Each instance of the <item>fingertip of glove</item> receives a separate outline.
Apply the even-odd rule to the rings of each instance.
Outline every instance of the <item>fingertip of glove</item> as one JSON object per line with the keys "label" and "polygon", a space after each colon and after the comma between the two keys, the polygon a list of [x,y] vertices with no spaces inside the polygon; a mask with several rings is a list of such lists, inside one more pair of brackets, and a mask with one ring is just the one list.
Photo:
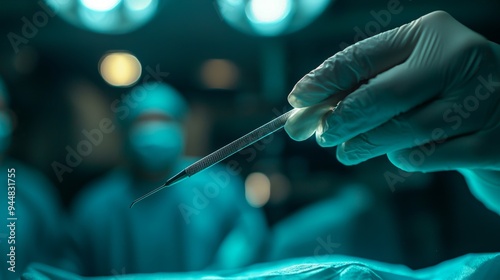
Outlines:
{"label": "fingertip of glove", "polygon": [[333,143],[324,137],[323,136],[320,132],[321,131],[316,130],[316,141],[320,147],[327,148],[336,146],[335,145],[335,143]]}
{"label": "fingertip of glove", "polygon": [[297,82],[292,90],[289,94],[288,97],[288,101],[293,107],[297,108],[301,108],[306,107],[311,105],[313,105],[308,103],[311,103],[306,101],[308,95],[310,95],[311,91],[311,87],[308,80],[307,75]]}
{"label": "fingertip of glove", "polygon": [[287,99],[290,105],[294,107],[295,108],[299,108],[303,107],[300,101],[293,92],[289,94]]}
{"label": "fingertip of glove", "polygon": [[349,155],[349,154],[345,152],[345,143],[341,143],[343,144],[338,145],[336,153],[337,160],[341,163],[346,166],[352,166],[357,164],[361,162],[360,160],[354,157],[350,156]]}
{"label": "fingertip of glove", "polygon": [[407,154],[408,156],[407,150],[400,150],[402,151],[397,151],[388,153],[387,156],[389,160],[393,165],[402,170],[405,172],[414,172],[418,171],[415,167],[414,165],[410,164],[408,160],[407,159]]}
{"label": "fingertip of glove", "polygon": [[309,136],[305,135],[304,134],[302,130],[296,126],[292,124],[293,123],[289,121],[285,124],[284,129],[291,139],[295,141],[303,141],[309,138]]}

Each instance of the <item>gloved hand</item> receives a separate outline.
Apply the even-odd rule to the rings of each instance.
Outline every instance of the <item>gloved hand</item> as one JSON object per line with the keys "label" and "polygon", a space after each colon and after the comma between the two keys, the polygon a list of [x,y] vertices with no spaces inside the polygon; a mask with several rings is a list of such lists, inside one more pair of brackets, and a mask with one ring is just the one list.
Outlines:
{"label": "gloved hand", "polygon": [[410,23],[359,42],[336,54],[300,80],[287,98],[293,107],[301,109],[287,121],[285,129],[291,138],[300,141],[308,138],[315,133],[317,142],[324,147],[340,145],[337,149],[337,159],[348,166],[385,154],[394,165],[406,171],[416,171],[461,170],[467,177],[484,183],[498,195],[493,207],[500,214],[500,111],[500,46],[487,40],[458,22],[447,13],[439,11],[428,14]]}

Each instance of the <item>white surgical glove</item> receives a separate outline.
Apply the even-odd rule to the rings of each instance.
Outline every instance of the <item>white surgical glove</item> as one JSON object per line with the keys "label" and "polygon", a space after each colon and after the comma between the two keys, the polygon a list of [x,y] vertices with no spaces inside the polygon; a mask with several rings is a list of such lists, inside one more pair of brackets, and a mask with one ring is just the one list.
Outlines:
{"label": "white surgical glove", "polygon": [[425,172],[445,170],[459,170],[465,175],[473,193],[491,209],[500,212],[500,46],[469,29],[444,12],[438,11],[424,16],[410,23],[359,42],[336,54],[300,80],[287,98],[293,107],[301,109],[287,121],[285,128],[291,138],[299,141],[307,139],[315,133],[317,141],[323,147],[339,146],[336,151],[338,160],[347,165],[356,164],[377,156],[387,154],[390,161],[396,166],[408,172],[418,171]]}

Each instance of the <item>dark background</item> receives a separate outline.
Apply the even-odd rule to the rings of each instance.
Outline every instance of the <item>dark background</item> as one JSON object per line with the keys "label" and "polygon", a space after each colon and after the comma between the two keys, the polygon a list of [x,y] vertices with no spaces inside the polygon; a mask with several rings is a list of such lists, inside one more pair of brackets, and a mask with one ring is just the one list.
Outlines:
{"label": "dark background", "polygon": [[[188,155],[201,156],[252,129],[275,116],[272,109],[287,106],[286,96],[298,79],[339,50],[342,43],[355,44],[356,27],[363,29],[373,18],[370,12],[386,9],[387,0],[340,0],[332,3],[324,14],[310,25],[298,32],[270,39],[240,33],[229,26],[221,19],[211,0],[182,0],[162,2],[159,12],[151,22],[133,32],[122,35],[104,35],[77,28],[57,17],[53,18],[16,54],[6,37],[9,32],[21,33],[23,16],[29,18],[41,8],[36,1],[15,1],[1,0],[0,7],[0,74],[4,79],[11,96],[11,107],[18,117],[10,154],[43,172],[54,183],[66,208],[82,187],[120,162],[119,134],[108,135],[101,146],[70,173],[66,173],[62,182],[57,180],[51,165],[55,161],[64,163],[66,154],[65,146],[75,147],[82,139],[81,128],[92,129],[103,116],[112,116],[107,104],[129,89],[111,87],[101,79],[97,66],[102,55],[111,50],[125,50],[134,54],[144,66],[158,66],[170,75],[165,81],[180,90],[192,104],[192,117],[188,125]],[[343,167],[335,160],[335,149],[320,149],[312,138],[302,143],[293,142],[281,132],[250,163],[244,153],[234,157],[243,167],[243,176],[251,172],[280,172],[290,180],[290,190],[282,201],[271,202],[264,207],[270,224],[274,224],[302,207],[335,194],[344,183],[357,182],[369,186],[375,198],[393,211],[406,256],[401,262],[414,268],[431,265],[443,260],[472,252],[500,252],[500,218],[472,197],[460,175],[451,172],[412,176],[392,192],[383,176],[386,171],[398,172],[384,157],[353,167]],[[489,0],[469,1],[412,1],[402,0],[403,12],[393,16],[386,30],[408,22],[434,10],[445,10],[465,25],[495,42],[500,43],[500,1]],[[204,61],[214,58],[229,59],[238,66],[240,75],[237,87],[232,90],[211,90],[204,87],[200,79],[200,68]],[[279,46],[286,62],[283,73],[286,83],[284,91],[269,97],[263,91],[264,52],[273,46]]]}

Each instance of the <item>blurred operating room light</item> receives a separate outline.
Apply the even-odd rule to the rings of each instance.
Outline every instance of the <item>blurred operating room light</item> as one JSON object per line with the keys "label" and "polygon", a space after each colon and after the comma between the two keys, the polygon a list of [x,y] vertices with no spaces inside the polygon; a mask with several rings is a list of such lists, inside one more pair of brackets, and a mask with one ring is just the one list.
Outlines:
{"label": "blurred operating room light", "polygon": [[232,62],[228,60],[222,59],[211,59],[206,61],[205,61],[201,67],[201,79],[203,83],[207,88],[216,89],[233,89],[235,88],[239,78],[239,71],[237,66]]}
{"label": "blurred operating room light", "polygon": [[45,0],[57,13],[58,16],[76,26],[101,33],[114,34],[123,34],[134,30],[145,24],[156,14],[159,4],[159,0]]}
{"label": "blurred operating room light", "polygon": [[152,4],[153,0],[125,0],[125,4],[128,9],[137,11],[146,9],[148,7]]}
{"label": "blurred operating room light", "polygon": [[137,82],[141,75],[142,68],[140,63],[138,59],[130,53],[122,52],[115,52],[104,55],[101,60],[99,66],[99,70],[101,75],[105,81],[109,84],[113,86],[121,87],[125,87],[130,86]]}
{"label": "blurred operating room light", "polygon": [[245,181],[245,194],[247,202],[252,206],[258,208],[263,206],[270,200],[271,183],[268,177],[264,174],[259,172],[255,172],[248,175]]}
{"label": "blurred operating room light", "polygon": [[122,0],[80,0],[81,3],[87,8],[95,11],[99,11],[103,12],[104,11],[108,11],[116,7],[121,1]]}
{"label": "blurred operating room light", "polygon": [[250,0],[250,2],[247,6],[246,13],[250,20],[257,22],[268,23],[278,22],[284,19],[290,13],[292,4],[292,0],[275,0],[271,1],[267,0]]}
{"label": "blurred operating room light", "polygon": [[246,33],[264,36],[276,36],[300,30],[309,24],[314,20],[325,10],[332,0],[217,0],[218,7],[220,14],[229,25],[236,29]]}

